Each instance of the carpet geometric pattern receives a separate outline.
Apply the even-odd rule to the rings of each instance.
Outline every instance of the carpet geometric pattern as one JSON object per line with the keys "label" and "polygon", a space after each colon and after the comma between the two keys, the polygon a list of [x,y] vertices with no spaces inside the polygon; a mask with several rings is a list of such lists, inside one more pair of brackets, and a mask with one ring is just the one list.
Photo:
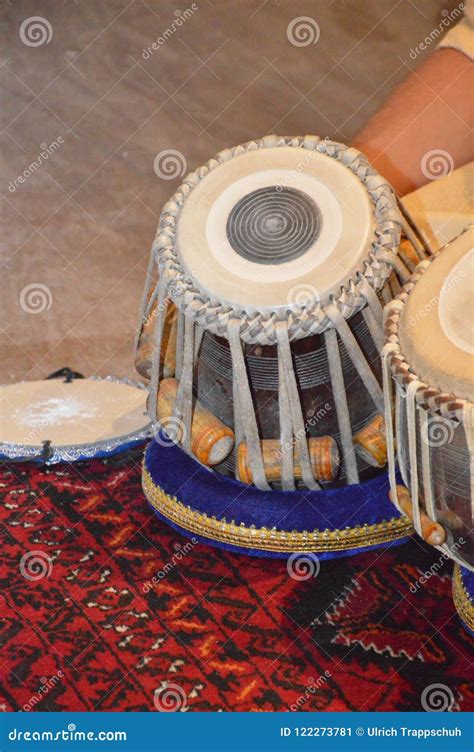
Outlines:
{"label": "carpet geometric pattern", "polygon": [[[298,581],[289,576],[286,561],[261,559],[232,554],[186,540],[154,517],[141,492],[141,457],[46,467],[9,463],[1,469],[0,622],[0,710],[127,711],[137,710],[224,711],[367,711],[422,710],[422,691],[436,683],[449,689],[452,710],[474,710],[474,696],[468,680],[472,642],[458,621],[451,597],[452,563],[418,540],[356,556],[321,563],[317,576]],[[432,568],[427,584],[419,583],[420,576]]]}

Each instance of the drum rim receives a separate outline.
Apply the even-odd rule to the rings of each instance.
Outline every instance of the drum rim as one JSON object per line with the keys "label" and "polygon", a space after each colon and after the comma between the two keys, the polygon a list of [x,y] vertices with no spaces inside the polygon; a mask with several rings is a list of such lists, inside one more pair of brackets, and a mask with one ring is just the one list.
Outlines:
{"label": "drum rim", "polygon": [[[465,407],[474,408],[474,403],[467,399],[459,398],[452,392],[447,392],[427,383],[419,377],[406,358],[402,349],[399,335],[402,315],[411,294],[424,273],[439,256],[454,241],[450,241],[432,256],[418,264],[411,277],[394,300],[387,304],[384,314],[384,338],[385,342],[382,354],[387,360],[393,377],[396,383],[404,390],[411,382],[419,382],[420,386],[416,392],[415,398],[418,406],[433,414],[437,414],[462,424]],[[468,231],[468,226],[461,235]]]}
{"label": "drum rim", "polygon": [[[0,442],[0,458],[18,461],[43,461],[45,465],[55,464],[61,462],[74,462],[82,460],[92,459],[113,454],[120,450],[125,450],[148,439],[154,434],[151,419],[143,428],[116,437],[94,442],[87,442],[82,444],[60,445],[51,445],[51,456],[44,460],[42,459],[43,445],[30,445],[5,442]],[[147,386],[141,382],[125,377],[117,377],[110,374],[104,377],[98,376],[87,377],[84,381],[98,381],[122,384],[147,391]],[[30,383],[26,380],[21,380],[15,384]],[[4,388],[13,384],[2,384]]]}
{"label": "drum rim", "polygon": [[464,625],[472,632],[474,632],[474,595],[468,589],[463,578],[463,570],[472,571],[467,568],[465,564],[461,564],[455,562],[453,571],[452,586],[453,600],[458,614]]}
{"label": "drum rim", "polygon": [[220,336],[227,338],[227,326],[230,318],[240,319],[240,337],[245,343],[275,344],[278,314],[271,310],[248,313],[239,306],[225,304],[209,296],[186,273],[177,253],[176,233],[179,217],[187,197],[198,183],[212,170],[234,157],[259,148],[292,147],[315,150],[340,162],[358,178],[367,192],[373,208],[374,229],[371,249],[355,274],[340,290],[338,296],[332,295],[328,302],[315,301],[311,308],[297,307],[282,314],[286,318],[290,339],[298,339],[323,332],[333,325],[326,310],[335,304],[344,318],[349,319],[368,304],[362,289],[368,284],[376,291],[382,288],[393,270],[390,256],[397,257],[403,221],[398,208],[396,195],[387,181],[378,174],[362,153],[355,149],[330,140],[321,140],[318,136],[290,137],[267,136],[220,152],[204,166],[189,174],[170,200],[163,208],[151,253],[151,264],[164,279],[168,296],[182,312],[201,326]]}

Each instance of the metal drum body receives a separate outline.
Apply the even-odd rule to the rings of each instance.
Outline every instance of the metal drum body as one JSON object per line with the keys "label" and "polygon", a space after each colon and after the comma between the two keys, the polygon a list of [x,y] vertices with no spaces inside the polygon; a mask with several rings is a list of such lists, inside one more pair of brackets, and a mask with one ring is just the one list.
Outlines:
{"label": "metal drum body", "polygon": [[[292,349],[296,377],[308,437],[332,436],[340,447],[340,433],[324,338],[320,334],[293,342]],[[205,331],[195,371],[195,396],[227,425],[234,427],[232,395],[232,362],[227,340]],[[260,437],[264,439],[278,438],[280,427],[278,389],[278,355],[276,346],[244,345],[244,351]],[[347,401],[351,419],[352,432],[356,434],[375,418],[378,412],[344,346],[340,343],[341,362],[344,374]],[[357,313],[350,321],[350,326],[377,378],[381,384],[381,371],[378,351],[361,313]],[[360,480],[372,477],[378,470],[358,455],[357,460]],[[235,450],[215,469],[227,475],[235,476]],[[343,465],[330,485],[347,483],[347,477]]]}
{"label": "metal drum body", "polygon": [[[423,535],[421,518],[425,516],[442,526],[444,541],[439,548],[457,562],[470,569],[474,569],[474,508],[473,477],[474,447],[473,436],[474,352],[473,325],[474,315],[472,229],[468,230],[442,249],[433,259],[421,263],[397,299],[387,306],[385,328],[386,344],[383,351],[385,374],[386,410],[392,495],[397,502],[397,489],[394,478],[394,450],[396,441],[400,471],[411,496],[412,514],[417,532]],[[394,421],[391,415],[392,391],[395,398]]]}

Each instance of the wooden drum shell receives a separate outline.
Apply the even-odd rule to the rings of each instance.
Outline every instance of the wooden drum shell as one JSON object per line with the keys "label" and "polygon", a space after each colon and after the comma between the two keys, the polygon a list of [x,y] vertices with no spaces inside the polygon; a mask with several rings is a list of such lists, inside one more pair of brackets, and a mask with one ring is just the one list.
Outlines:
{"label": "wooden drum shell", "polygon": [[[317,335],[291,343],[301,403],[308,437],[332,436],[339,446],[340,438],[335,403],[329,372],[324,337]],[[234,423],[232,392],[232,365],[227,341],[209,332],[205,332],[195,368],[195,397],[212,413],[219,416],[224,423],[233,429]],[[277,346],[244,345],[244,352],[261,440],[277,438],[279,434],[278,370]],[[346,352],[342,341],[340,349],[353,435],[359,433],[377,414],[377,409]],[[373,371],[381,383],[381,370],[376,346],[369,334],[362,314],[356,314],[350,322],[351,328],[362,347],[368,362],[373,364]],[[356,453],[361,480],[373,477],[376,472],[377,462],[366,462],[362,454]],[[227,475],[235,475],[235,450],[217,469]],[[339,474],[332,480],[332,484],[344,484],[347,478],[342,466]]]}

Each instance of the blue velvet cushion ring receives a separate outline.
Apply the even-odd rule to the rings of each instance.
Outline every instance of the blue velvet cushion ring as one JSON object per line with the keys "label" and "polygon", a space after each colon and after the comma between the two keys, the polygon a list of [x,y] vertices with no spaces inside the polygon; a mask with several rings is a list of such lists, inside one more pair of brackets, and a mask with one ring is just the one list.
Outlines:
{"label": "blue velvet cushion ring", "polygon": [[459,616],[466,630],[474,637],[474,572],[455,563],[453,577],[453,600]]}
{"label": "blue velvet cushion ring", "polygon": [[143,471],[143,487],[148,500],[157,515],[185,535],[194,537],[204,542],[237,552],[266,557],[284,557],[293,552],[306,551],[316,553],[322,559],[359,552],[396,541],[402,542],[412,533],[411,521],[399,514],[388,498],[389,484],[385,471],[364,483],[327,490],[307,491],[263,491],[205,468],[166,438],[159,437],[149,444],[145,455]]}

